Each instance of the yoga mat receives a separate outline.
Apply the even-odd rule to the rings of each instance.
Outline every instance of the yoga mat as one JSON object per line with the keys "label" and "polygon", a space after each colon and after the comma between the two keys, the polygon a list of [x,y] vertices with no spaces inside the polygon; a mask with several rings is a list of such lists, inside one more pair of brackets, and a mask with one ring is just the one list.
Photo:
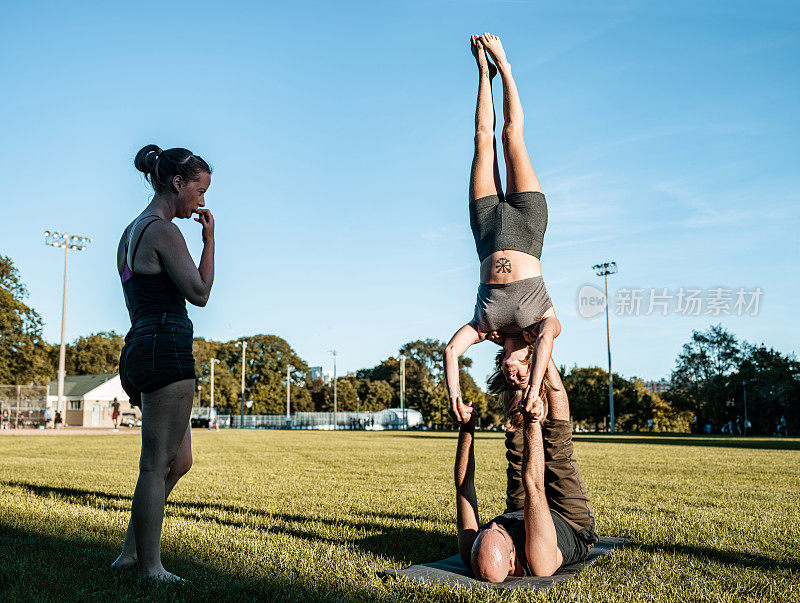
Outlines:
{"label": "yoga mat", "polygon": [[382,577],[408,578],[419,583],[445,585],[461,585],[469,588],[480,587],[485,587],[497,589],[516,588],[528,588],[545,589],[557,582],[568,580],[600,557],[610,552],[615,548],[628,542],[628,538],[601,537],[599,541],[590,551],[588,557],[584,561],[560,568],[553,576],[545,577],[509,576],[503,583],[489,583],[475,579],[471,571],[465,567],[458,554],[451,557],[430,563],[414,565],[402,570],[388,570],[378,573]]}

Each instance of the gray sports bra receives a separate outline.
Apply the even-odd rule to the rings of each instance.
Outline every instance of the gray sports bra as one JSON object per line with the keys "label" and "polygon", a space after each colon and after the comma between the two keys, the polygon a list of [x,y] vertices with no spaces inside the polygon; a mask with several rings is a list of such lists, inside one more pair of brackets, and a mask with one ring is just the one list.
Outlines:
{"label": "gray sports bra", "polygon": [[530,254],[537,258],[541,257],[543,241],[548,219],[546,199],[543,193],[529,191],[512,193],[505,197],[496,195],[492,195],[473,200],[469,205],[471,226],[480,262],[497,250],[515,250]]}

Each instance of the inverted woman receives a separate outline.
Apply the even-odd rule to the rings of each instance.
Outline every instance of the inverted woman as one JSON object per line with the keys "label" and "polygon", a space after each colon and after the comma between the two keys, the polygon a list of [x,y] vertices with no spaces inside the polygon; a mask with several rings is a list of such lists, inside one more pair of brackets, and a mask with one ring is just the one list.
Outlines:
{"label": "inverted woman", "polygon": [[[163,149],[149,144],[137,153],[134,163],[153,187],[155,194],[149,204],[124,230],[117,251],[117,266],[131,323],[120,358],[120,379],[132,405],[140,406],[142,414],[142,442],[138,479],[133,498],[131,516],[121,554],[112,565],[117,568],[137,567],[141,577],[169,580],[179,579],[163,568],[160,552],[161,533],[166,499],[180,478],[192,465],[190,417],[195,387],[195,366],[192,352],[193,326],[187,314],[186,301],[198,306],[206,306],[214,279],[214,218],[205,205],[204,195],[211,183],[211,169],[205,160],[184,148]],[[172,220],[193,217],[201,225],[203,246],[199,266],[195,265],[180,231]]]}
{"label": "inverted woman", "polygon": [[[520,403],[530,412],[540,396],[546,372],[556,370],[550,359],[554,339],[559,335],[561,328],[542,277],[540,257],[548,218],[546,201],[528,155],[523,135],[524,115],[516,85],[500,39],[488,33],[471,37],[471,48],[477,62],[479,78],[475,126],[475,142],[469,187],[469,206],[470,222],[480,262],[480,281],[473,319],[455,333],[445,350],[445,370],[452,414],[459,423],[467,422],[467,414],[460,390],[458,375],[458,359],[473,344],[489,339],[504,347],[497,357],[495,374],[489,380],[489,392],[501,394],[510,412]],[[497,73],[501,75],[503,91],[503,114],[502,145],[506,168],[506,190],[502,190],[495,135],[495,115],[492,92],[492,80]]]}

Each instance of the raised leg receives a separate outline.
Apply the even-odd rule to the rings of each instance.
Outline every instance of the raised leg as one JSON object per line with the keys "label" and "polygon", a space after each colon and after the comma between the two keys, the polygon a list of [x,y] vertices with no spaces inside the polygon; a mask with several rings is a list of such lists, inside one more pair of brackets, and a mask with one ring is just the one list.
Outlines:
{"label": "raised leg", "polygon": [[501,76],[503,87],[503,103],[504,125],[502,135],[503,147],[507,173],[506,194],[529,191],[541,192],[541,188],[532,166],[526,147],[523,134],[524,118],[522,106],[510,66],[499,38],[488,33],[484,33],[480,38],[486,51],[494,61]]}
{"label": "raised leg", "polygon": [[164,387],[150,394],[142,394],[142,448],[140,460],[140,472],[132,502],[132,519],[140,576],[164,579],[178,578],[165,570],[161,562],[160,549],[161,533],[167,489],[167,477],[185,438],[191,412],[195,383],[194,379],[187,379]]}
{"label": "raised leg", "polygon": [[493,103],[491,81],[496,73],[496,69],[488,60],[484,49],[477,36],[471,36],[471,47],[477,63],[479,79],[475,121],[474,155],[471,169],[469,197],[470,201],[491,195],[499,195],[502,188],[499,172],[496,149],[495,131],[495,113]]}
{"label": "raised leg", "polygon": [[[165,502],[180,478],[188,472],[192,465],[191,436],[191,425],[188,425],[182,442],[174,460],[170,466],[165,481]],[[130,518],[121,553],[117,559],[112,563],[112,567],[119,569],[125,569],[136,566],[138,562],[136,547],[136,540],[133,525],[133,516]]]}

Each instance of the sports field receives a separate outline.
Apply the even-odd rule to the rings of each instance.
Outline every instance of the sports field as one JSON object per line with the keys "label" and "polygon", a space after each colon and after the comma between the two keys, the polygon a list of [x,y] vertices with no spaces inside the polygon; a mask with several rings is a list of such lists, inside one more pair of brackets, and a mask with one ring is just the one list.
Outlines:
{"label": "sports field", "polygon": [[[110,600],[122,598],[177,600],[253,600],[257,599],[356,600],[741,601],[800,601],[800,440],[576,435],[576,453],[593,501],[600,534],[631,537],[631,545],[606,556],[586,572],[547,591],[507,592],[423,587],[397,581],[382,582],[375,572],[445,557],[456,553],[452,463],[456,439],[453,433],[408,433],[245,431],[198,432],[194,432],[195,467],[175,488],[167,508],[163,545],[164,567],[188,579],[185,584],[165,586],[139,583],[134,573],[118,573],[108,568],[122,543],[137,472],[139,437],[134,433],[99,435],[0,435],[0,600]],[[478,498],[484,520],[502,511],[504,506],[505,464],[502,434],[479,434],[476,442]]]}

